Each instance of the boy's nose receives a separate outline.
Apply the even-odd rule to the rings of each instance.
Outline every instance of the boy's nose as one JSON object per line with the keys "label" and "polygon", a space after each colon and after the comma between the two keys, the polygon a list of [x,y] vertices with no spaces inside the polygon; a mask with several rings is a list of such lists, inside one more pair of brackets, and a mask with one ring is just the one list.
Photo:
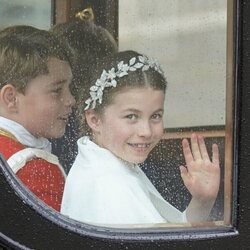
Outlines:
{"label": "boy's nose", "polygon": [[138,127],[138,135],[141,137],[150,137],[152,134],[152,129],[149,123],[150,122],[144,122],[141,124],[142,125]]}
{"label": "boy's nose", "polygon": [[76,103],[76,101],[74,97],[71,93],[72,92],[69,92],[67,98],[67,105],[70,106],[74,106]]}

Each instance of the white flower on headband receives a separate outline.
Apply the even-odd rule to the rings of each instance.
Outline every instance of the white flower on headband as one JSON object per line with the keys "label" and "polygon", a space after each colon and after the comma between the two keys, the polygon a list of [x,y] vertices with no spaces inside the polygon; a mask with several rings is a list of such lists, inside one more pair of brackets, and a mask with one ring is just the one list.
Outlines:
{"label": "white flower on headband", "polygon": [[164,76],[164,72],[161,70],[160,66],[157,61],[151,58],[149,58],[143,55],[139,56],[137,57],[139,58],[134,57],[130,59],[128,64],[126,64],[122,61],[118,63],[117,68],[117,72],[114,67],[108,71],[104,70],[103,71],[100,78],[96,80],[95,85],[94,85],[90,87],[90,96],[85,102],[86,105],[85,110],[92,109],[94,109],[96,106],[98,100],[99,104],[103,103],[102,102],[103,92],[106,87],[116,87],[117,83],[116,78],[120,78],[126,75],[128,75],[129,71],[135,71],[138,69],[142,69],[142,71],[146,71],[150,68],[152,68],[157,71]]}

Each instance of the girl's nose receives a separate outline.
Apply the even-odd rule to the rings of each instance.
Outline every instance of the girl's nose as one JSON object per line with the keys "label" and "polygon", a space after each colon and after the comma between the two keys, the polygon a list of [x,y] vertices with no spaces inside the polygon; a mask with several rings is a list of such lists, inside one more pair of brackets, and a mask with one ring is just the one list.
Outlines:
{"label": "girl's nose", "polygon": [[150,122],[144,122],[141,124],[142,125],[138,127],[138,135],[141,137],[150,137],[152,134],[152,129],[149,123]]}

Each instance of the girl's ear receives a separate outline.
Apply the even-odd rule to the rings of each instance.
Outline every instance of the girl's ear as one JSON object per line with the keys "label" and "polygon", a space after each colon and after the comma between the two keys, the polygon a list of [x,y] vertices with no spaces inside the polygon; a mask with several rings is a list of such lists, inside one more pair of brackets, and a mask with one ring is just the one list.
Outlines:
{"label": "girl's ear", "polygon": [[11,84],[6,84],[5,87],[4,85],[0,91],[0,98],[1,102],[8,111],[8,112],[12,112],[16,113],[17,111],[17,91],[15,87]]}
{"label": "girl's ear", "polygon": [[90,110],[85,111],[85,118],[88,125],[90,127],[93,132],[99,132],[100,130],[101,119],[99,114],[98,114],[92,109]]}

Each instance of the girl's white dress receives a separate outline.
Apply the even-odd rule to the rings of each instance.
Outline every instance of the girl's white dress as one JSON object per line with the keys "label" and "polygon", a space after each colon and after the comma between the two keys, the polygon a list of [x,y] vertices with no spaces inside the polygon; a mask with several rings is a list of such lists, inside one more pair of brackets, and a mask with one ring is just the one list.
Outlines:
{"label": "girl's white dress", "polygon": [[100,147],[91,141],[87,137],[83,137],[78,140],[78,154],[66,180],[65,188],[62,202],[61,211],[63,214],[80,221],[92,224],[103,224],[108,225],[143,224],[147,223],[151,224],[160,223],[182,223],[186,222],[186,217],[185,212],[181,212],[167,202],[163,198],[143,172],[138,165],[134,164],[128,163],[118,158],[108,150]]}

